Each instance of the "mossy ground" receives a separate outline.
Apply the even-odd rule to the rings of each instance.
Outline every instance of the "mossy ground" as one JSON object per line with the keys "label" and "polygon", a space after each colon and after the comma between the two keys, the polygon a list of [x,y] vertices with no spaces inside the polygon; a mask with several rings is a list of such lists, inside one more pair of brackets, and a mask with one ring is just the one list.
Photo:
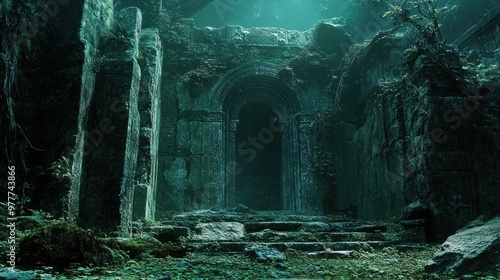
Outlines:
{"label": "mossy ground", "polygon": [[[312,259],[304,252],[290,251],[286,252],[287,261],[275,263],[258,263],[241,254],[223,254],[219,255],[211,254],[190,253],[184,258],[153,258],[141,260],[132,260],[123,266],[112,266],[93,268],[74,267],[59,273],[52,272],[50,268],[42,268],[37,277],[39,279],[156,279],[162,277],[166,279],[385,279],[454,279],[452,278],[441,278],[425,274],[423,268],[425,261],[431,257],[438,247],[434,246],[429,246],[424,249],[405,252],[400,252],[390,248],[377,251],[355,253],[353,257],[348,259]],[[471,279],[499,279],[500,274],[489,276],[476,275],[471,275]]]}

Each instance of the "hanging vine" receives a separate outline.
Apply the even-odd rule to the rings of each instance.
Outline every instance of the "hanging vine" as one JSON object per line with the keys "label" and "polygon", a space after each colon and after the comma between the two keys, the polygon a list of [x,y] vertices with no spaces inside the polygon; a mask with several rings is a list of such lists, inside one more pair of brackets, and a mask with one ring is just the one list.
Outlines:
{"label": "hanging vine", "polygon": [[0,8],[0,29],[2,30],[1,47],[1,56],[3,63],[1,84],[3,95],[2,93],[0,101],[3,114],[0,117],[0,126],[2,133],[5,133],[3,140],[4,148],[2,152],[5,156],[5,159],[10,162],[14,160],[15,149],[20,129],[16,121],[15,112],[15,99],[19,95],[18,82],[20,71],[19,69],[23,53],[32,49],[32,40],[38,27],[33,24],[33,18],[42,7],[42,1],[38,0],[30,0],[28,1],[14,1],[16,2],[5,1]]}
{"label": "hanging vine", "polygon": [[[0,28],[1,32],[0,55],[2,62],[0,65],[0,86],[2,90],[0,97],[0,154],[0,167],[3,168],[9,165],[15,165],[17,173],[26,175],[28,171],[25,163],[25,159],[28,149],[33,148],[25,133],[19,123],[19,110],[20,98],[23,85],[21,84],[22,76],[21,66],[25,60],[29,60],[32,52],[38,26],[34,22],[34,15],[44,7],[43,0],[28,0],[26,1],[3,1],[0,4]],[[25,191],[29,187],[25,180],[26,176],[18,176],[16,184],[19,188],[18,190],[20,207],[19,208],[21,213],[24,211]]]}

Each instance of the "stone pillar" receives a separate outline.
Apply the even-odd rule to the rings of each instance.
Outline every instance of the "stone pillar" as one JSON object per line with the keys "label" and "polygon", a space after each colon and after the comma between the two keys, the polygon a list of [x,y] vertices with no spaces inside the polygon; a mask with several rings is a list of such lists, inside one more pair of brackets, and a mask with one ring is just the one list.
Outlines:
{"label": "stone pillar", "polygon": [[235,198],[236,194],[236,177],[239,164],[236,160],[236,155],[235,153],[237,145],[236,140],[236,135],[239,123],[239,120],[230,120],[227,135],[227,142],[228,140],[227,150],[225,181],[225,207],[234,207],[236,204]]}
{"label": "stone pillar", "polygon": [[122,34],[124,38],[116,37],[103,38],[100,45],[101,63],[95,74],[95,86],[89,108],[81,108],[80,115],[88,118],[85,129],[82,164],[82,173],[80,183],[78,223],[83,227],[107,230],[119,230],[123,236],[131,234],[132,206],[134,191],[134,182],[139,142],[139,134],[140,116],[137,107],[141,73],[137,59],[138,47],[142,16],[138,8],[128,8],[120,12],[116,17],[117,23],[115,32]]}
{"label": "stone pillar", "polygon": [[141,60],[139,62],[142,70],[142,75],[138,106],[141,117],[140,140],[136,178],[136,185],[134,199],[134,218],[141,218],[150,221],[154,220],[156,204],[157,166],[158,156],[159,128],[159,101],[163,51],[157,28],[149,28],[141,30],[141,39],[139,48]]}
{"label": "stone pillar", "polygon": [[298,197],[297,201],[299,202],[298,209],[299,211],[314,212],[319,212],[322,210],[321,203],[321,199],[322,195],[317,192],[319,191],[316,187],[312,164],[312,152],[311,129],[312,123],[315,117],[315,114],[297,114],[298,128],[298,132],[300,157],[300,174],[299,178],[300,182]]}
{"label": "stone pillar", "polygon": [[206,137],[203,142],[203,147],[204,153],[202,178],[205,183],[204,184],[202,198],[202,207],[209,208],[218,207],[222,207],[224,202],[224,161],[223,128],[223,112],[208,112],[205,117],[205,123],[204,128]]}
{"label": "stone pillar", "polygon": [[158,26],[158,18],[162,9],[163,0],[143,0],[139,1],[135,0],[122,0],[118,1],[115,1],[115,6],[119,9],[127,7],[136,7],[140,9],[143,15],[143,19],[142,26],[144,28],[149,28],[153,26]]}
{"label": "stone pillar", "polygon": [[283,210],[296,211],[296,189],[297,185],[294,179],[296,173],[297,165],[294,159],[297,155],[296,143],[294,135],[293,122],[294,122],[293,117],[289,119],[279,119],[279,127],[281,131],[282,135],[282,181],[281,185],[282,188]]}

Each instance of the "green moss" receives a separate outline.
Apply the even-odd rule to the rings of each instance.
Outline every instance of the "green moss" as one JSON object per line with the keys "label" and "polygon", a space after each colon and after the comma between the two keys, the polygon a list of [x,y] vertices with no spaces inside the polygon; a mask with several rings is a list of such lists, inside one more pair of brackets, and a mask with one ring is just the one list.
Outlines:
{"label": "green moss", "polygon": [[59,222],[51,224],[36,231],[23,238],[20,243],[19,259],[21,264],[28,265],[44,264],[59,267],[67,267],[73,263],[79,263],[87,265],[102,265],[108,263],[120,263],[126,259],[120,253],[110,249],[104,241],[96,238],[91,232],[70,224],[63,222]]}
{"label": "green moss", "polygon": [[114,10],[113,1],[105,1],[101,2],[100,15],[100,19],[101,23],[105,25],[108,30],[112,25],[113,24]]}
{"label": "green moss", "polygon": [[126,252],[131,258],[135,259],[139,259],[149,257],[163,258],[168,256],[181,257],[186,256],[186,246],[184,242],[176,243],[160,243],[158,240],[145,236],[143,237],[139,237],[128,239],[117,240],[116,243],[117,248]]}

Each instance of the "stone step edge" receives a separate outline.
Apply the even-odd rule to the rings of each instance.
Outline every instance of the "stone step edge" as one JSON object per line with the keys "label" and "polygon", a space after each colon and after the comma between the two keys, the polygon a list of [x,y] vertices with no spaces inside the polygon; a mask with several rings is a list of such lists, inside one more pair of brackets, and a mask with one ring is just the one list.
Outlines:
{"label": "stone step edge", "polygon": [[252,245],[258,245],[276,249],[283,252],[289,249],[293,249],[298,251],[311,252],[324,251],[328,250],[339,251],[364,250],[380,249],[392,245],[393,243],[378,241],[365,241],[361,242],[268,242],[204,242],[200,243],[196,242],[188,242],[188,250],[198,252],[244,252],[245,247]]}
{"label": "stone step edge", "polygon": [[[308,238],[329,239],[327,238],[336,239],[340,239],[336,241],[342,241],[346,242],[351,241],[381,241],[392,242],[401,238],[400,234],[393,232],[379,232],[375,233],[365,232],[352,232],[348,231],[344,232],[321,232],[323,231],[315,232],[289,231],[262,231],[258,232],[254,232],[246,233],[242,240],[242,241],[255,242],[264,242],[269,239],[276,239],[273,241],[286,242],[298,242],[292,240],[295,238],[299,239],[302,238]],[[325,241],[303,241],[306,242],[327,242]],[[286,234],[295,235],[297,236],[286,236]],[[257,236],[259,234],[266,235],[264,236]],[[327,241],[331,243],[335,241]]]}
{"label": "stone step edge", "polygon": [[334,223],[308,222],[298,222],[290,221],[288,222],[250,222],[244,224],[246,232],[249,233],[254,232],[258,232],[263,230],[268,229],[276,231],[305,231],[316,232],[320,231],[327,232],[340,232],[344,230],[354,232],[387,232],[387,225],[358,222]]}
{"label": "stone step edge", "polygon": [[[368,233],[383,232],[387,232],[387,225],[356,222],[327,223],[319,222],[309,222],[287,221],[276,221],[272,222],[254,222],[240,223],[244,225],[246,233],[260,232],[267,229],[275,231],[286,232],[297,232],[301,231],[308,232],[364,232]],[[186,227],[192,230],[195,229],[197,224],[204,223],[202,222],[177,222],[173,224],[164,224],[161,226],[170,227]]]}

